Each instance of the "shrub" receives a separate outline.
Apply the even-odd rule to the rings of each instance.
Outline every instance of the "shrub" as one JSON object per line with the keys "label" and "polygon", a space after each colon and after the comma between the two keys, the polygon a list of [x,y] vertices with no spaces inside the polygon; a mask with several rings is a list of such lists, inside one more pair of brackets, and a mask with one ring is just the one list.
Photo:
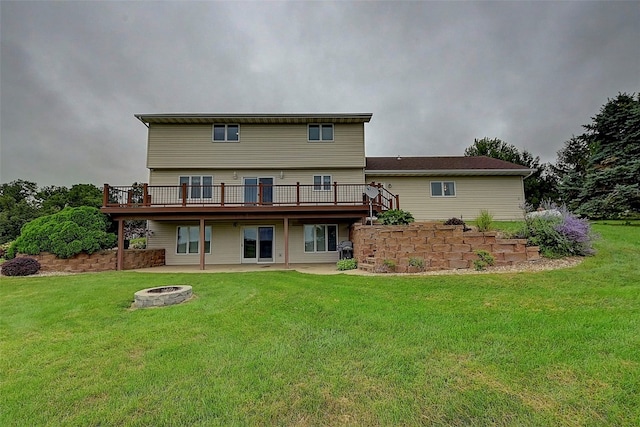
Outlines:
{"label": "shrub", "polygon": [[343,271],[348,270],[357,269],[357,260],[353,258],[351,259],[342,259],[337,262],[337,268],[339,271]]}
{"label": "shrub", "polygon": [[423,258],[413,257],[411,258],[410,258],[408,263],[410,267],[414,267],[420,271],[424,271],[425,261]]}
{"label": "shrub", "polygon": [[478,231],[483,232],[491,231],[493,228],[493,217],[491,213],[487,210],[481,210],[479,215],[475,220]]}
{"label": "shrub", "polygon": [[11,245],[11,242],[8,242],[0,245],[0,258],[5,258],[8,250]]}
{"label": "shrub", "polygon": [[586,219],[580,218],[567,210],[565,206],[558,207],[554,206],[542,214],[535,216],[527,216],[523,227],[516,232],[516,237],[529,239],[527,244],[540,247],[540,251],[543,256],[553,258],[576,255],[581,256],[592,255],[594,251],[591,245],[597,236],[592,231],[589,223]]}
{"label": "shrub", "polygon": [[396,269],[396,262],[393,260],[389,259],[385,259],[384,261],[383,259],[383,271],[386,272],[394,272]]}
{"label": "shrub", "polygon": [[78,253],[85,252],[90,254],[99,250],[113,247],[116,242],[116,235],[107,232],[109,221],[97,208],[84,206],[75,208],[68,207],[57,213],[38,218],[26,224],[22,229],[21,234],[11,246],[8,252],[8,256],[13,257],[18,252],[28,254],[37,254],[41,252],[50,252],[61,258],[69,258]]}
{"label": "shrub", "polygon": [[495,258],[488,251],[482,250],[477,250],[475,252],[479,259],[473,261],[474,266],[476,271],[481,271],[485,270],[489,266],[493,266],[495,262]]}
{"label": "shrub", "polygon": [[415,221],[411,213],[398,209],[393,209],[382,213],[378,215],[378,219],[382,224],[387,225],[405,225]]}
{"label": "shrub", "polygon": [[130,246],[128,246],[132,249],[146,249],[146,238],[144,237],[139,237],[141,238],[136,238],[131,240],[130,242]]}
{"label": "shrub", "polygon": [[465,222],[460,218],[452,217],[444,222],[444,225],[461,225],[466,226]]}
{"label": "shrub", "polygon": [[39,271],[41,266],[38,261],[32,258],[24,257],[20,257],[4,262],[1,267],[1,274],[7,276],[26,276],[35,274]]}

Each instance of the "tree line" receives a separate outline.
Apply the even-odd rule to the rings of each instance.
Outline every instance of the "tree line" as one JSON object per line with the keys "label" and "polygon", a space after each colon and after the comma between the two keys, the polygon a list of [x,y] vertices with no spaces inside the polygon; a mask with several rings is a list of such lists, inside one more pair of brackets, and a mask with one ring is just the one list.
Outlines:
{"label": "tree line", "polygon": [[540,163],[539,157],[496,138],[475,139],[473,144],[464,151],[465,156],[487,156],[522,165],[536,171],[524,181],[526,202],[534,208],[545,202],[564,204],[572,211],[590,219],[614,218],[627,219],[640,217],[640,94],[619,93],[616,97],[607,101],[589,124],[583,125],[584,133],[570,138],[559,151],[556,164]]}
{"label": "tree line", "polygon": [[62,186],[50,186],[39,188],[36,183],[22,180],[18,180],[7,183],[0,184],[0,245],[15,240],[19,235],[23,225],[39,217],[56,213],[68,206],[75,207],[88,206],[98,208],[102,206],[103,196],[103,190],[91,184],[77,184],[69,188]]}

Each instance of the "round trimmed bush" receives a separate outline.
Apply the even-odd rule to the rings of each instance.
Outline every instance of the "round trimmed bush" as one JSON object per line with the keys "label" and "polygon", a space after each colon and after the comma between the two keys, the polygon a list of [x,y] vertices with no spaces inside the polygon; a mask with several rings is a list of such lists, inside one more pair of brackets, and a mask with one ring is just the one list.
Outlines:
{"label": "round trimmed bush", "polygon": [[35,259],[27,257],[20,257],[4,262],[1,267],[1,274],[7,276],[26,276],[35,274],[39,271],[41,267],[39,262]]}
{"label": "round trimmed bush", "polygon": [[116,236],[108,231],[109,219],[96,208],[84,206],[75,208],[68,207],[57,213],[38,218],[24,225],[20,235],[10,247],[7,255],[10,259],[17,253],[34,255],[44,252],[50,252],[61,258],[69,258],[79,253],[84,252],[90,254],[99,250],[112,248],[116,242]]}

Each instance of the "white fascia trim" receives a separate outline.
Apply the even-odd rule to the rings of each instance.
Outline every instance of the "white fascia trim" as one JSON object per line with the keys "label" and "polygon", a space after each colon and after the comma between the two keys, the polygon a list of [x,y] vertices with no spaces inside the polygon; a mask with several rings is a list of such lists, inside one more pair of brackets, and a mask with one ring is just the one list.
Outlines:
{"label": "white fascia trim", "polygon": [[531,175],[535,170],[531,169],[471,169],[465,170],[461,169],[445,170],[369,170],[365,169],[365,175],[377,175],[400,176],[441,176],[445,175],[450,176],[487,176],[496,175],[527,176]]}

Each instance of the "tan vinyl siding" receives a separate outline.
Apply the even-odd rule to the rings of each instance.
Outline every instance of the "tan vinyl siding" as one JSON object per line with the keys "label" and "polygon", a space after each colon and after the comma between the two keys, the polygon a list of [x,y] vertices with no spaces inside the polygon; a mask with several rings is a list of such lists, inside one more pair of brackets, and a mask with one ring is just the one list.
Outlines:
{"label": "tan vinyl siding", "polygon": [[212,125],[175,125],[153,124],[149,126],[147,154],[147,168],[258,168],[267,164],[274,168],[357,167],[364,167],[364,124],[334,124],[334,142],[307,142],[307,124],[240,124],[240,142],[212,142]]}
{"label": "tan vinyl siding", "polygon": [[[274,263],[284,263],[284,229],[282,220],[274,220],[272,221],[255,221],[221,222],[207,221],[206,226],[212,226],[212,233],[211,254],[205,254],[205,264],[240,264],[242,260],[242,231],[244,226],[259,226],[270,225],[274,226]],[[149,228],[153,231],[153,235],[147,240],[149,249],[165,248],[165,259],[166,265],[198,265],[200,261],[199,254],[176,254],[177,226],[198,225],[198,222],[190,221],[177,221],[173,222],[157,221],[149,221]],[[289,249],[290,263],[332,263],[337,261],[339,257],[337,252],[304,253],[304,237],[302,224],[291,224],[289,228]],[[325,224],[338,224],[338,243],[349,238],[349,225],[328,221]],[[318,221],[318,225],[324,222]]]}
{"label": "tan vinyl siding", "polygon": [[[213,176],[213,184],[216,185],[223,183],[230,185],[242,185],[242,177],[274,177],[274,185],[294,185],[298,182],[301,184],[313,185],[313,175],[331,175],[332,181],[341,184],[365,184],[363,168],[343,169],[320,168],[315,169],[249,169],[239,168],[235,170],[206,168],[208,169],[183,169],[177,170],[171,169],[159,170],[157,169],[150,172],[150,177],[149,184],[158,186],[169,185],[179,185],[179,176]],[[282,171],[284,174],[284,179],[279,178]],[[237,178],[232,177],[235,171]]]}
{"label": "tan vinyl siding", "polygon": [[[471,220],[477,217],[481,209],[487,209],[493,215],[495,220],[513,220],[522,218],[522,212],[520,207],[524,202],[524,194],[522,176],[468,177],[451,176],[435,177],[419,177],[383,176],[367,175],[367,180],[385,183],[389,191],[400,196],[400,205],[401,209],[411,212],[417,221],[434,220],[441,220],[461,216],[466,220]],[[430,185],[431,181],[455,181],[456,197],[431,197]]]}

